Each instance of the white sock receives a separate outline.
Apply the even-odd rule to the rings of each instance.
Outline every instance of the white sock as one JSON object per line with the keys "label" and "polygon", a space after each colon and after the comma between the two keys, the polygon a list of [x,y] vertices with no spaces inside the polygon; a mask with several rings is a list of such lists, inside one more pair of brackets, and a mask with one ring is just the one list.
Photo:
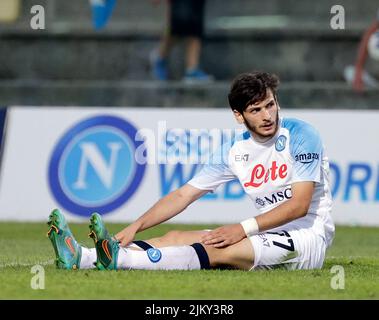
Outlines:
{"label": "white sock", "polygon": [[82,246],[82,252],[81,259],[79,267],[79,269],[90,269],[95,268],[94,262],[95,264],[97,257],[96,251],[96,248],[87,248]]}
{"label": "white sock", "polygon": [[201,268],[200,262],[197,254],[195,250],[192,246],[173,246],[171,247],[167,247],[156,249],[150,249],[146,251],[138,251],[125,248],[120,248],[119,252],[117,265],[119,269],[134,269],[157,270],[197,270]]}

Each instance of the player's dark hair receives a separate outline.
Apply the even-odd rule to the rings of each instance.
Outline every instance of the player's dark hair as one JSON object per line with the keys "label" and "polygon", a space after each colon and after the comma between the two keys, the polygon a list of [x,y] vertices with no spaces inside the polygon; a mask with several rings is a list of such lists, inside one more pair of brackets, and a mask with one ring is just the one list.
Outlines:
{"label": "player's dark hair", "polygon": [[229,104],[232,110],[236,110],[242,114],[245,109],[250,105],[262,101],[266,98],[267,94],[267,89],[271,89],[272,92],[276,100],[276,91],[279,84],[279,79],[276,75],[258,71],[256,72],[248,73],[244,73],[239,75],[233,80],[230,91],[228,95]]}

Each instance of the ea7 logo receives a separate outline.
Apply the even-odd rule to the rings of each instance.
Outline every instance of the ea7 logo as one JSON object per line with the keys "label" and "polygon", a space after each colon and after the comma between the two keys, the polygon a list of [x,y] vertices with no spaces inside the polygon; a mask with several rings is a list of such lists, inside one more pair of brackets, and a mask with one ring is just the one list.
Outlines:
{"label": "ea7 logo", "polygon": [[298,161],[302,163],[309,163],[313,161],[314,160],[318,160],[319,158],[319,154],[317,153],[307,153],[305,154],[300,154],[295,156],[295,161]]}
{"label": "ea7 logo", "polygon": [[267,238],[266,238],[264,234],[258,234],[258,235],[262,240],[263,246],[270,247],[270,244]]}
{"label": "ea7 logo", "polygon": [[235,155],[235,161],[238,162],[244,161],[248,161],[249,158],[249,154],[245,154],[241,155]]}

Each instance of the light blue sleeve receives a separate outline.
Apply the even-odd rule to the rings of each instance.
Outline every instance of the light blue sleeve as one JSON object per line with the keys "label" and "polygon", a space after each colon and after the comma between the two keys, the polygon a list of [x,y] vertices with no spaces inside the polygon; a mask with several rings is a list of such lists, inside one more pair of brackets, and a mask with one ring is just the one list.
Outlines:
{"label": "light blue sleeve", "polygon": [[224,144],[217,149],[212,155],[209,160],[202,168],[188,183],[196,188],[203,190],[208,190],[213,192],[221,185],[229,181],[233,180],[237,178],[230,168],[228,163],[229,161],[230,144]]}
{"label": "light blue sleeve", "polygon": [[323,144],[320,136],[317,130],[308,123],[295,119],[286,119],[283,126],[288,128],[290,132],[290,151],[294,161],[292,182],[311,181],[318,182],[319,184],[321,177],[321,167],[323,155]]}

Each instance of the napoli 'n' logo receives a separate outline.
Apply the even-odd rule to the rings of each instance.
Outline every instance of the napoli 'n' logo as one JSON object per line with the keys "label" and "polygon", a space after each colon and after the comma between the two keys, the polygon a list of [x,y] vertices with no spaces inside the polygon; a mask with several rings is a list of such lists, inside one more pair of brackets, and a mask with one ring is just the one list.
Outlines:
{"label": "napoli 'n' logo", "polygon": [[70,212],[84,216],[88,216],[94,211],[104,214],[112,211],[124,204],[136,191],[144,175],[145,165],[137,163],[134,156],[136,150],[143,142],[134,141],[137,130],[134,126],[122,118],[111,116],[97,116],[82,121],[67,131],[58,142],[51,156],[49,167],[49,182],[52,193],[59,203]]}
{"label": "napoli 'n' logo", "polygon": [[146,252],[151,262],[156,263],[161,259],[162,255],[161,251],[158,249],[153,248],[149,248]]}
{"label": "napoli 'n' logo", "polygon": [[277,139],[275,145],[276,150],[279,152],[283,151],[285,149],[286,145],[286,140],[287,140],[286,136],[282,135],[280,135]]}

